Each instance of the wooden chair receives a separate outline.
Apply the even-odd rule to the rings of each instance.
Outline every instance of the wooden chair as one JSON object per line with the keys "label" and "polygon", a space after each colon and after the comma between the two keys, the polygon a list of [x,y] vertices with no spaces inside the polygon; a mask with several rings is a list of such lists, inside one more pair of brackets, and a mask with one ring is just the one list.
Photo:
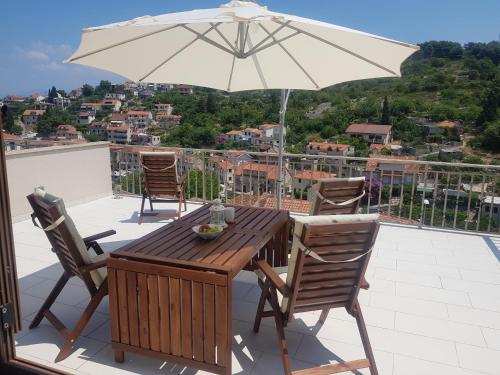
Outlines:
{"label": "wooden chair", "polygon": [[[187,208],[184,192],[184,176],[179,179],[177,171],[177,158],[175,152],[140,152],[142,166],[144,174],[144,189],[139,220],[139,224],[141,224],[144,216],[167,217],[175,217],[180,218],[182,202],[184,205],[184,212]],[[153,212],[153,202],[179,202],[178,210],[174,213],[165,213]],[[144,208],[146,198],[149,201],[151,212],[145,213]]]}
{"label": "wooden chair", "polygon": [[[54,362],[60,361],[68,357],[75,342],[85,327],[101,301],[108,293],[106,266],[107,256],[96,241],[103,238],[117,233],[111,230],[85,238],[80,236],[71,218],[67,213],[62,199],[47,193],[38,187],[34,193],[26,197],[33,208],[32,220],[35,225],[43,229],[64,270],[61,276],[29,326],[30,330],[37,327],[44,317],[54,326],[65,339],[63,346]],[[54,314],[50,309],[70,278],[75,276],[80,278],[88,289],[91,299],[73,330],[69,330]],[[92,256],[87,252],[92,248],[97,256]]]}
{"label": "wooden chair", "polygon": [[365,177],[356,177],[352,178],[336,178],[320,180],[315,186],[316,193],[311,206],[309,215],[324,215],[347,214],[354,214],[358,213],[360,202],[365,194],[364,185],[365,187]]}
{"label": "wooden chair", "polygon": [[[319,320],[323,324],[331,308],[346,308],[347,312],[356,319],[366,357],[363,359],[294,372],[293,374],[331,374],[365,368],[369,368],[371,375],[379,375],[358,300],[360,285],[366,270],[379,228],[378,215],[329,215],[327,216],[313,216],[296,218],[291,256],[288,267],[273,268],[264,261],[256,261],[258,269],[257,273],[262,291],[258,307],[253,331],[258,332],[262,318],[273,316],[278,334],[285,374],[292,374],[290,366],[284,328],[295,312],[322,310]],[[264,311],[266,301],[270,304],[272,310]]]}
{"label": "wooden chair", "polygon": [[[310,211],[310,216],[323,215],[352,214],[358,214],[360,203],[365,194],[365,177],[354,177],[352,178],[336,178],[320,180],[315,186],[316,193]],[[365,289],[369,289],[370,285],[364,277],[361,283],[361,288]]]}

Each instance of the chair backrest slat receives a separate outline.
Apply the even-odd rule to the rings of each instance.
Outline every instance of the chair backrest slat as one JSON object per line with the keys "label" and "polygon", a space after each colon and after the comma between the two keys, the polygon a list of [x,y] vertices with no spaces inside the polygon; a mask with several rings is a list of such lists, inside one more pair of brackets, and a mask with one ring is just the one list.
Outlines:
{"label": "chair backrest slat", "polygon": [[337,178],[320,180],[317,186],[317,190],[321,197],[319,195],[315,195],[311,206],[310,215],[327,215],[350,214],[356,214],[358,210],[361,201],[359,200],[343,206],[336,206],[324,200],[327,200],[336,203],[341,203],[360,196],[364,192],[365,181],[363,176],[359,178]]}
{"label": "chair backrest slat", "polygon": [[178,192],[178,180],[176,160],[176,154],[173,152],[155,152],[153,153],[141,153],[141,161],[143,168],[145,190],[151,195],[158,195],[175,196]]}
{"label": "chair backrest slat", "polygon": [[[292,295],[287,301],[287,313],[292,314],[296,312],[337,307],[351,308],[356,301],[362,279],[367,267],[378,231],[379,225],[375,219],[370,221],[344,222],[337,222],[326,224],[319,224],[307,223],[303,225],[300,240],[303,245],[321,257],[322,260],[317,259],[302,251],[298,250],[291,286]],[[366,254],[360,258],[350,262],[351,259]],[[338,261],[349,261],[342,263]]]}

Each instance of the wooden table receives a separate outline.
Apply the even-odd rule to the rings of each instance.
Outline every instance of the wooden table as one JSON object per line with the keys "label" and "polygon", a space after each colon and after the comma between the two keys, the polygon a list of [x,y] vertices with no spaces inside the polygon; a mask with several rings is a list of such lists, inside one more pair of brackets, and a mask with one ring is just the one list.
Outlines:
{"label": "wooden table", "polygon": [[108,275],[112,344],[116,361],[123,362],[125,351],[152,356],[171,362],[220,374],[231,374],[232,312],[232,280],[241,270],[250,265],[253,258],[265,259],[273,266],[285,266],[287,262],[287,251],[289,224],[289,212],[253,207],[236,207],[236,222],[228,227],[217,239],[209,241],[199,239],[191,229],[194,225],[209,222],[209,204],[111,253],[108,263]]}

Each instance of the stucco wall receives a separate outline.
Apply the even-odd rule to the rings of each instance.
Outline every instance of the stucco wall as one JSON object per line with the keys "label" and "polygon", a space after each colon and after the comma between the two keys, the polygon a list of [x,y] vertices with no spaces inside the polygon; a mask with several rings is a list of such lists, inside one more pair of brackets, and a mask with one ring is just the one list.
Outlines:
{"label": "stucco wall", "polygon": [[10,152],[6,154],[7,171],[12,217],[14,222],[27,219],[32,211],[26,198],[36,186],[44,186],[47,191],[64,199],[67,206],[83,203],[113,194],[112,193],[109,142],[98,142],[78,145],[50,147]]}

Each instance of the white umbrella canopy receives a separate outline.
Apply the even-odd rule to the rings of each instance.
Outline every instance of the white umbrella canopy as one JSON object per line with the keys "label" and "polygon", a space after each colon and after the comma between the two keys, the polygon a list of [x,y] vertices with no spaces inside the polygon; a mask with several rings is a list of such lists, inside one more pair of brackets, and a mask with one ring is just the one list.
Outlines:
{"label": "white umbrella canopy", "polygon": [[107,70],[137,82],[144,82],[188,84],[224,90],[228,92],[265,89],[281,89],[280,129],[278,163],[280,174],[276,189],[278,208],[281,208],[283,174],[282,159],[284,141],[285,113],[290,89],[317,90],[346,81],[386,77],[399,77],[401,63],[417,50],[417,46],[314,20],[270,11],[265,7],[249,1],[231,1],[217,8],[141,17],[128,21],[84,29],[79,49],[65,62],[74,63]]}
{"label": "white umbrella canopy", "polygon": [[314,20],[270,11],[265,7],[252,2],[232,1],[217,8],[141,17],[128,21],[84,29],[79,49],[66,61],[111,71],[136,82],[179,83],[208,87],[230,92],[235,91],[263,89],[295,89],[316,90],[347,81],[383,77],[400,77],[400,64],[417,50],[417,46]]}

